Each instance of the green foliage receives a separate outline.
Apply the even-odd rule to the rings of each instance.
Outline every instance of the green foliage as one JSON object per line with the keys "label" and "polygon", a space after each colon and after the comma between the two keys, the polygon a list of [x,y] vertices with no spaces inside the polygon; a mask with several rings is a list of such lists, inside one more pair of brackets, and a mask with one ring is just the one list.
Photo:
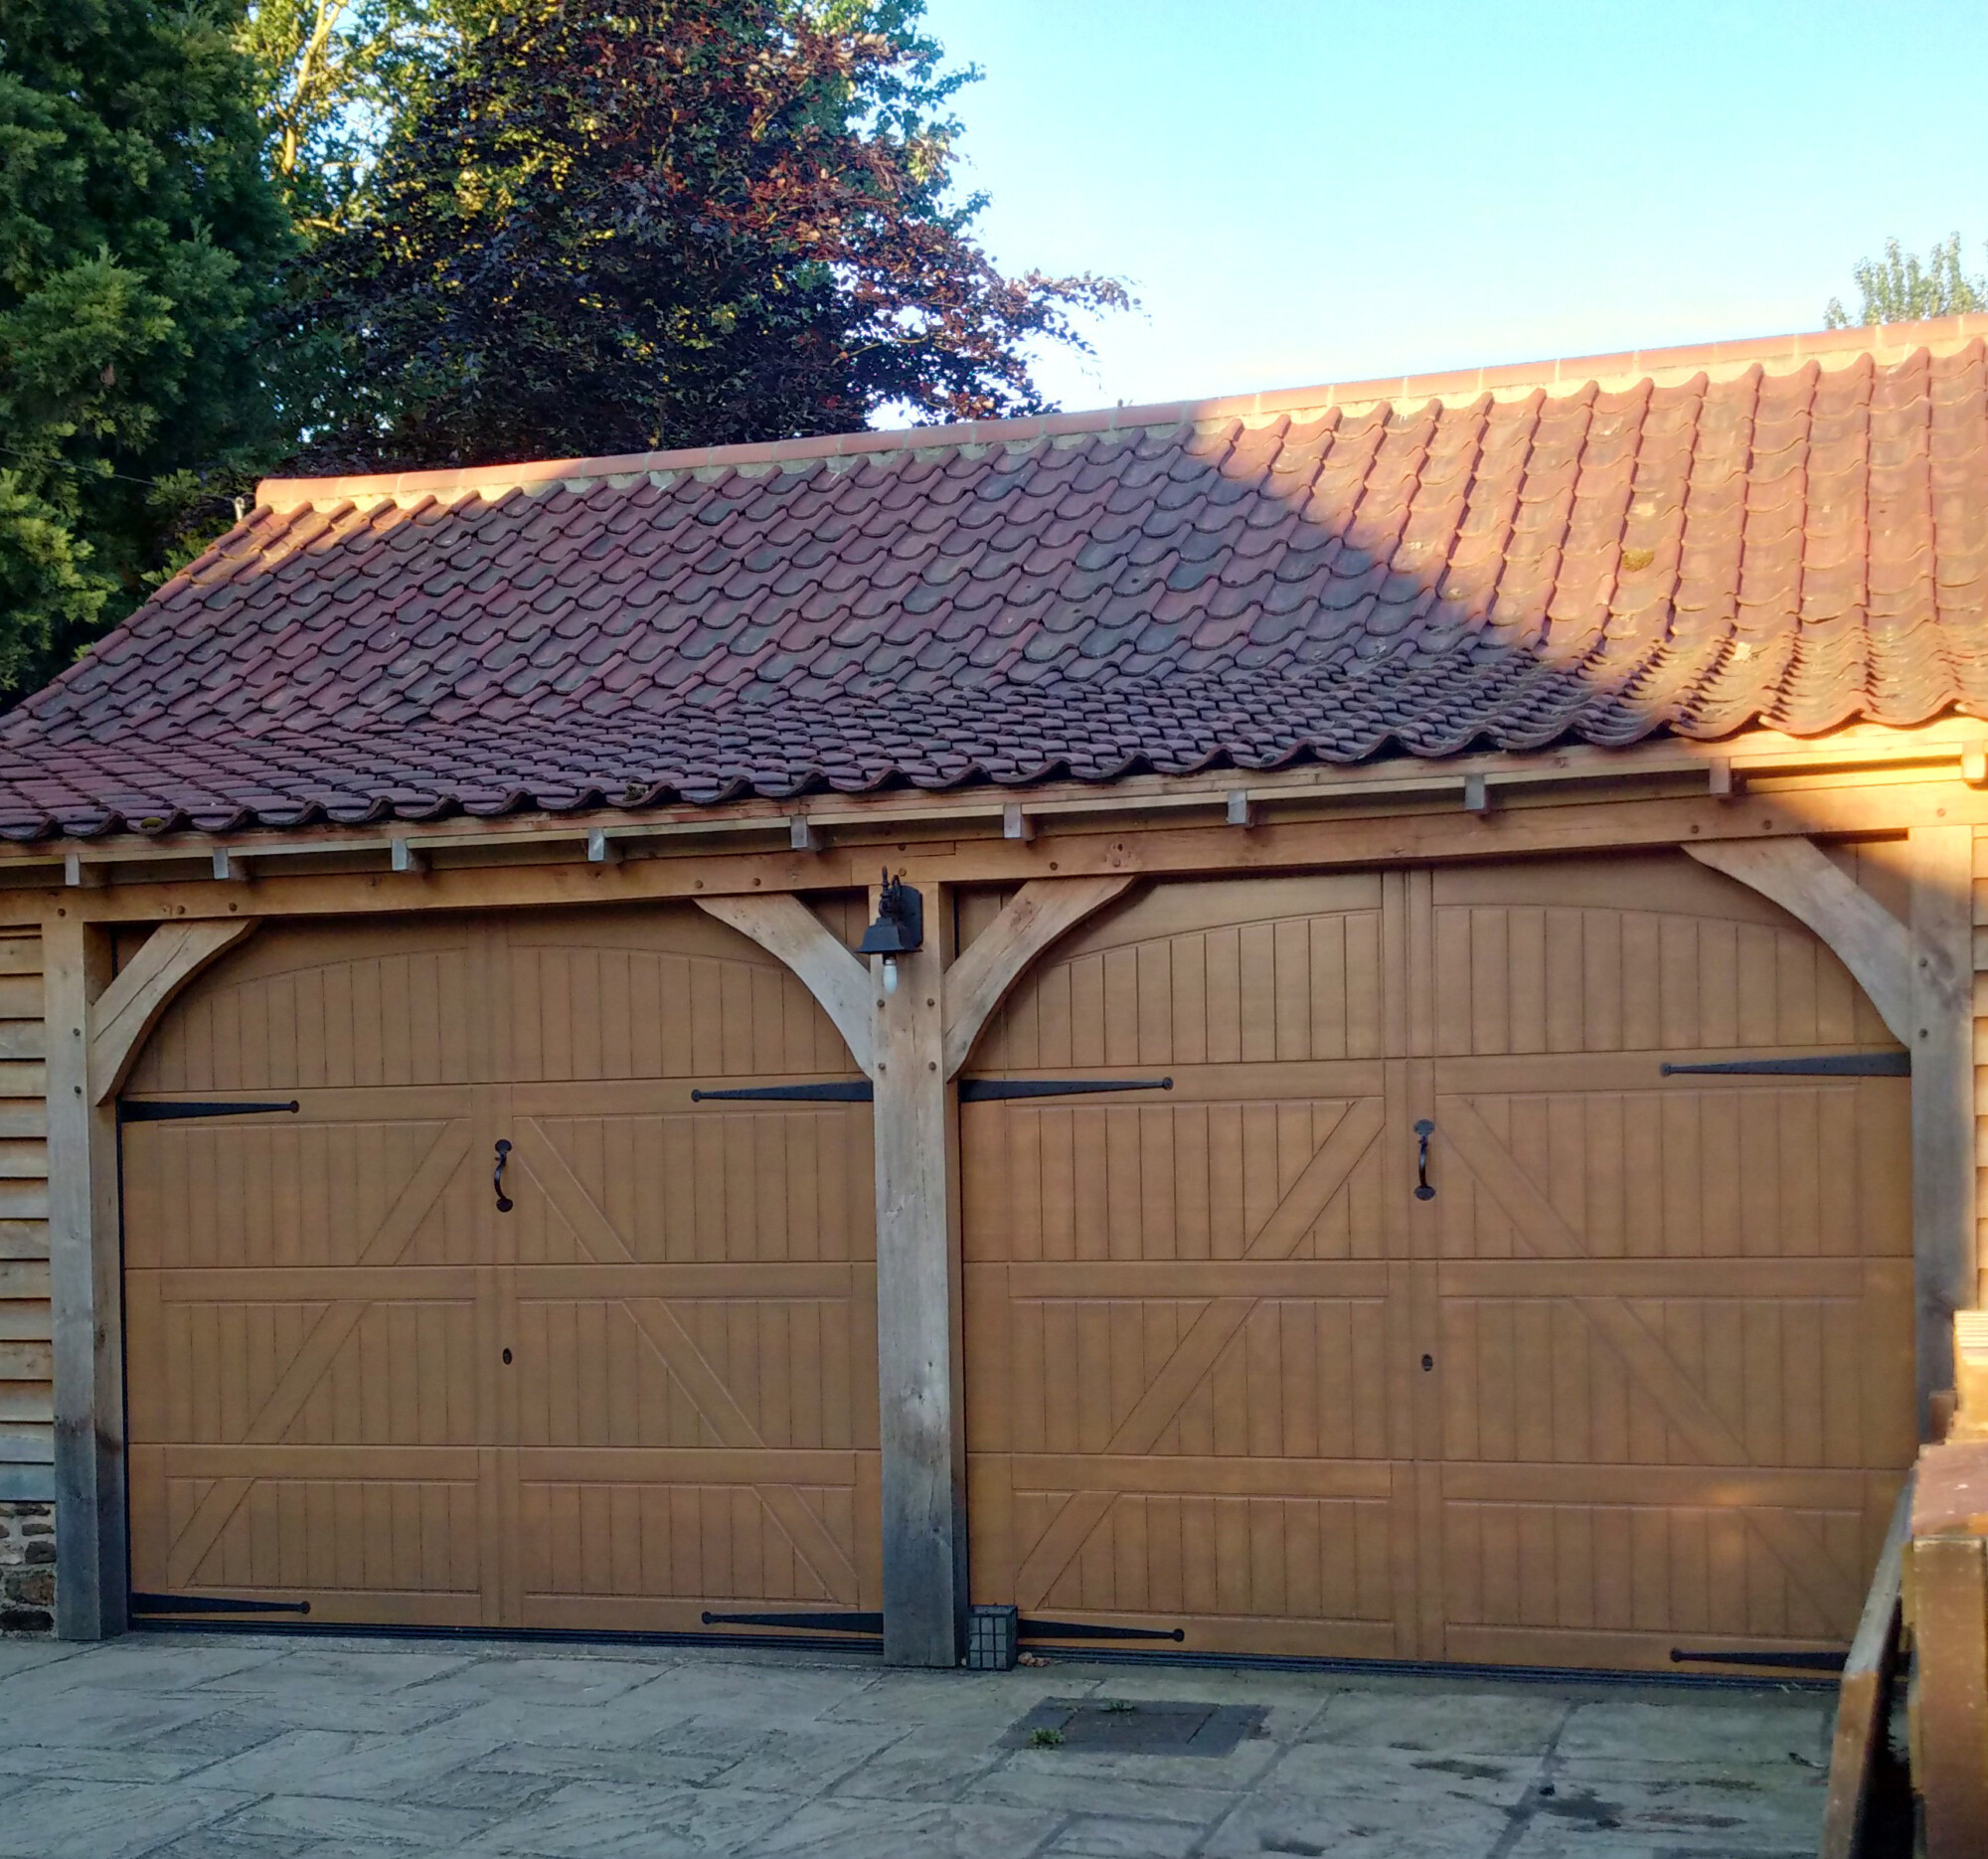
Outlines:
{"label": "green foliage", "polygon": [[458,50],[463,24],[482,16],[473,0],[251,0],[237,40],[255,70],[260,116],[270,138],[270,159],[276,182],[302,235],[318,236],[342,223],[392,126]]}
{"label": "green foliage", "polygon": [[1967,276],[1962,267],[1960,235],[1955,231],[1946,242],[1936,244],[1923,261],[1916,254],[1904,254],[1897,238],[1887,240],[1884,259],[1865,258],[1853,266],[1853,277],[1861,292],[1861,307],[1854,319],[1840,299],[1832,298],[1825,313],[1825,326],[1833,329],[1858,324],[1865,326],[1922,320],[1988,309],[1988,278]]}
{"label": "green foliage", "polygon": [[1127,301],[1111,279],[1000,276],[968,236],[978,199],[948,203],[954,125],[945,102],[970,74],[942,74],[937,47],[919,34],[920,0],[525,0],[521,10],[471,33],[454,64],[425,89],[383,151],[360,208],[315,247],[302,296],[311,333],[341,347],[330,394],[310,416],[320,462],[381,467],[613,452],[851,429],[885,407],[930,418],[1003,416],[1039,409],[1025,350],[1036,339],[1082,344],[1075,314]]}
{"label": "green foliage", "polygon": [[24,488],[19,473],[0,468],[0,689],[23,689],[45,665],[58,638],[84,637],[97,621],[109,591],[101,578],[86,572],[87,547],[79,542],[62,512]]}
{"label": "green foliage", "polygon": [[140,596],[188,500],[217,475],[244,472],[274,438],[271,400],[256,353],[290,232],[263,171],[250,71],[232,41],[239,20],[224,0],[192,0],[171,9],[152,0],[0,0],[0,689],[55,670],[102,617],[114,618]]}

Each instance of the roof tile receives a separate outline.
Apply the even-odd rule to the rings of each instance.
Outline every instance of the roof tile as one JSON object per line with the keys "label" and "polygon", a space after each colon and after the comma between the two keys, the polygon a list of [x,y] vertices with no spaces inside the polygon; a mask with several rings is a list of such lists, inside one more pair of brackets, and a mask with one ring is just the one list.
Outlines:
{"label": "roof tile", "polygon": [[1714,737],[1755,722],[1817,732],[1858,716],[1901,725],[1988,702],[1988,364],[1965,318],[1903,354],[1884,330],[1762,348],[1673,353],[1655,376],[1470,376],[1441,391],[1288,397],[1263,420],[1184,408],[556,466],[283,486],[57,682],[0,722],[0,834],[95,833],[146,819],[222,827],[724,798],[744,794],[1164,772],[1582,741],[1622,745],[1659,730]]}

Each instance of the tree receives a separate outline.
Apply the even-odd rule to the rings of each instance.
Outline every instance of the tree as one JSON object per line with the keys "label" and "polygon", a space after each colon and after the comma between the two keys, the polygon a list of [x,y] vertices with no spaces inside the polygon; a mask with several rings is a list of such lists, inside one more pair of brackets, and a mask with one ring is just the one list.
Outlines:
{"label": "tree", "polygon": [[980,198],[949,204],[954,123],[945,104],[971,73],[941,74],[938,48],[918,33],[922,0],[523,0],[522,10],[474,32],[385,148],[360,211],[315,249],[305,297],[313,323],[343,344],[338,398],[316,416],[318,457],[343,466],[476,463],[514,457],[613,452],[852,429],[888,406],[925,417],[986,417],[1039,410],[1025,350],[1039,339],[1084,345],[1076,316],[1128,301],[1113,279],[1000,275],[969,237]]}
{"label": "tree", "polygon": [[258,76],[258,108],[269,135],[272,173],[302,236],[321,235],[342,223],[391,128],[459,47],[463,22],[481,15],[471,0],[251,0],[237,39]]}
{"label": "tree", "polygon": [[275,436],[257,350],[290,235],[263,172],[250,70],[231,40],[239,18],[223,0],[0,0],[0,688],[20,688],[57,668],[99,620],[116,618],[142,595],[147,573],[159,569],[177,513],[211,473],[241,468]]}
{"label": "tree", "polygon": [[1884,260],[1864,259],[1853,266],[1853,276],[1863,297],[1859,313],[1854,320],[1837,297],[1830,300],[1825,313],[1826,328],[1849,327],[1853,321],[1865,326],[1921,320],[1988,309],[1988,279],[1967,276],[1962,268],[1960,235],[1955,231],[1946,242],[1935,245],[1923,262],[1915,254],[1903,254],[1897,238],[1887,240]]}

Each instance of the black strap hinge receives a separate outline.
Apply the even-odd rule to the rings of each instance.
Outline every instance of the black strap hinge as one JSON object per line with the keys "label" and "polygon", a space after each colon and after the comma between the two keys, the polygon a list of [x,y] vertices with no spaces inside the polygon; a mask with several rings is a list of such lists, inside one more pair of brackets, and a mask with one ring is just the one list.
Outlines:
{"label": "black strap hinge", "polygon": [[881,1636],[883,1629],[882,1612],[743,1612],[737,1613],[705,1611],[701,1616],[703,1624],[734,1624],[831,1631]]}
{"label": "black strap hinge", "polygon": [[1174,1081],[1169,1077],[1155,1079],[962,1079],[959,1085],[959,1100],[963,1102],[1155,1090],[1172,1091]]}
{"label": "black strap hinge", "polygon": [[1894,1052],[1837,1054],[1687,1064],[1663,1063],[1660,1068],[1661,1076],[1694,1075],[1767,1075],[1843,1077],[1910,1077],[1910,1053],[1902,1049]]}
{"label": "black strap hinge", "polygon": [[279,1601],[235,1597],[133,1593],[128,1596],[130,1612],[139,1615],[232,1613],[278,1613],[306,1615],[312,1610],[309,1601]]}
{"label": "black strap hinge", "polygon": [[297,1113],[301,1109],[299,1101],[204,1100],[171,1101],[119,1099],[117,1106],[117,1118],[120,1123],[145,1122],[282,1112]]}
{"label": "black strap hinge", "polygon": [[1673,1647],[1669,1655],[1672,1663],[1702,1663],[1737,1665],[1777,1669],[1828,1671],[1842,1671],[1847,1663],[1847,1653],[1840,1651],[1823,1650],[1807,1651],[1770,1650],[1759,1651],[1683,1649]]}
{"label": "black strap hinge", "polygon": [[1018,1637],[1022,1639],[1072,1639],[1184,1641],[1186,1636],[1183,1628],[1162,1629],[1045,1619],[1022,1615],[1018,1623]]}
{"label": "black strap hinge", "polygon": [[692,1102],[717,1099],[786,1101],[835,1101],[868,1102],[874,1099],[874,1088],[869,1080],[854,1080],[715,1090],[694,1089],[691,1093]]}

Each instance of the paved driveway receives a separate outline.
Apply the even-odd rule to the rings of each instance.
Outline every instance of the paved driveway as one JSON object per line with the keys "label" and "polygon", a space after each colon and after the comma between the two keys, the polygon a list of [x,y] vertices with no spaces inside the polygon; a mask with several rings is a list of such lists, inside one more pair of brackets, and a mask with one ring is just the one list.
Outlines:
{"label": "paved driveway", "polygon": [[1664,1859],[1813,1854],[1820,1819],[1829,1699],[1819,1692],[1696,1690],[1059,1663],[1002,1675],[893,1673],[855,1656],[519,1644],[142,1634],[87,1650],[0,1641],[0,1855],[23,1859],[435,1859],[441,1858],[671,1859],[676,1855],[1441,1855],[1443,1859]]}

